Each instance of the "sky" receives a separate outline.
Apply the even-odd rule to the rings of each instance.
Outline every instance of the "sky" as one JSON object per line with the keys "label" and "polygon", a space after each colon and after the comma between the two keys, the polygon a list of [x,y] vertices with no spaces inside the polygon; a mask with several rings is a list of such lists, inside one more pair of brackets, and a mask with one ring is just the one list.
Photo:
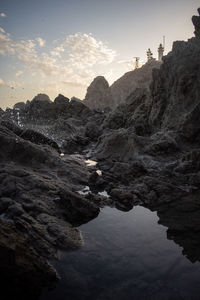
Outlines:
{"label": "sky", "polygon": [[0,0],[0,108],[12,107],[17,102],[31,100],[39,93],[47,93],[52,101],[60,93],[69,98],[73,96],[84,99],[87,88],[95,77],[101,75],[111,84],[125,73],[134,69],[134,57],[140,57],[140,64],[146,63],[146,52],[149,47],[157,59],[157,49],[164,36],[166,40],[165,55],[170,51],[174,40],[186,40],[192,37],[194,30],[191,20],[192,15],[197,14],[197,9],[200,5],[199,0],[85,0]]}

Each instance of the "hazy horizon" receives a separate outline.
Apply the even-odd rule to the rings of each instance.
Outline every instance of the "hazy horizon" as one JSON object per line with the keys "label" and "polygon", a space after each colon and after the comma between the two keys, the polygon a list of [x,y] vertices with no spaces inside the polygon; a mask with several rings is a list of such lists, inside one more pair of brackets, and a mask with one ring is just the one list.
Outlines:
{"label": "hazy horizon", "polygon": [[51,0],[35,1],[8,1],[2,0],[0,8],[0,108],[12,107],[17,102],[31,100],[38,93],[47,93],[52,101],[60,93],[69,98],[73,96],[83,99],[87,87],[96,76],[103,75],[111,84],[126,72],[134,68],[134,57],[139,55],[141,63],[146,62],[146,50],[150,48],[157,59],[157,49],[162,37],[166,35],[166,44],[165,55],[171,50],[173,40],[186,40],[192,37],[194,29],[191,20],[192,15],[196,14],[199,6],[199,1],[178,0],[170,1],[164,1],[152,0],[151,3],[146,1],[122,0],[97,1],[87,0],[59,0],[55,2]]}

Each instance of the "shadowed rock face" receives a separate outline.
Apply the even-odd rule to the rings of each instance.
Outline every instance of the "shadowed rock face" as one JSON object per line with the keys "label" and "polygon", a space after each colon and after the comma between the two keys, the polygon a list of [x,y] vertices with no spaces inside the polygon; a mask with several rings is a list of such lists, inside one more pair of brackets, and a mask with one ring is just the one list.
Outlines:
{"label": "shadowed rock face", "polygon": [[84,101],[84,105],[85,103],[89,108],[94,109],[102,109],[106,107],[111,106],[112,108],[112,101],[106,101],[108,100],[103,98],[105,98],[105,94],[107,93],[109,89],[109,85],[105,78],[103,76],[99,76],[95,78],[88,88],[87,91]]}
{"label": "shadowed rock face", "polygon": [[4,294],[4,299],[34,299],[32,300],[38,299],[42,289],[44,286],[48,287],[53,287],[58,279],[57,275],[54,269],[41,257],[31,248],[27,241],[25,237],[11,222],[9,223],[0,219],[0,233],[1,237],[0,242],[0,267],[1,271],[0,273],[1,291],[3,296]]}
{"label": "shadowed rock face", "polygon": [[[195,28],[195,32],[194,33],[197,38],[200,38],[200,16],[193,16],[192,18],[192,22],[193,22]],[[200,15],[200,7],[198,10],[199,15]]]}
{"label": "shadowed rock face", "polygon": [[14,109],[7,109],[4,113],[2,110],[2,117],[4,124],[13,123],[17,125],[21,128],[17,134],[25,138],[34,140],[42,144],[42,139],[45,144],[48,139],[51,146],[58,150],[58,144],[64,153],[71,154],[75,152],[80,152],[87,147],[93,138],[97,140],[101,132],[100,126],[104,117],[103,113],[99,111],[93,112],[80,100],[74,98],[70,100],[62,95],[60,94],[55,98],[54,103],[50,101],[47,95],[42,95],[40,94],[31,101],[27,101],[23,106],[21,103],[15,105]]}
{"label": "shadowed rock face", "polygon": [[[103,131],[94,150],[94,157],[99,161],[99,165],[103,171],[103,178],[107,185],[107,191],[113,195],[120,195],[120,201],[125,203],[129,191],[129,197],[135,203],[139,202],[149,206],[166,202],[171,202],[200,188],[198,156],[200,149],[200,141],[199,137],[200,131],[199,115],[200,99],[200,39],[195,37],[185,42],[175,42],[172,51],[163,58],[163,63],[159,69],[154,69],[150,89],[138,89],[127,98],[125,102],[120,105],[106,116],[103,125]],[[116,192],[116,186],[120,186],[121,193]]]}
{"label": "shadowed rock face", "polygon": [[8,290],[8,299],[13,299],[13,295],[21,297],[26,296],[31,299],[36,299],[43,287],[51,285],[56,280],[57,276],[55,272],[45,261],[42,257],[56,257],[57,249],[76,249],[82,246],[83,241],[80,233],[74,226],[87,222],[98,215],[99,208],[89,200],[76,192],[87,184],[89,173],[83,162],[78,159],[67,156],[61,158],[57,150],[54,146],[55,142],[51,145],[51,140],[32,130],[25,131],[13,124],[4,121],[0,126],[0,217],[1,221],[0,238],[0,267],[4,275],[1,282],[5,282],[8,289],[8,281],[11,292],[11,296]]}
{"label": "shadowed rock face", "polygon": [[86,104],[89,108],[94,109],[103,109],[107,107],[111,109],[115,108],[120,104],[126,101],[127,97],[134,93],[136,89],[141,88],[147,88],[148,90],[150,84],[152,80],[152,71],[154,68],[159,69],[162,63],[154,60],[151,60],[144,65],[140,68],[126,73],[109,87],[108,83],[104,77],[100,76],[96,77],[88,88],[86,96],[84,100],[84,104]]}

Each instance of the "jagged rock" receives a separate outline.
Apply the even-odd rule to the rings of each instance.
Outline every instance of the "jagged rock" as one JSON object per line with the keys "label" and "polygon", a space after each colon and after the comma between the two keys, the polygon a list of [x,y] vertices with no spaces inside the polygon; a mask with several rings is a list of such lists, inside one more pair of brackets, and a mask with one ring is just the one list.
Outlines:
{"label": "jagged rock", "polygon": [[63,105],[64,106],[69,104],[69,99],[61,94],[60,94],[55,98],[54,103],[57,105]]}
{"label": "jagged rock", "polygon": [[45,103],[50,103],[51,101],[48,95],[44,94],[37,94],[39,95],[35,96],[31,102],[41,102],[39,103],[45,102],[43,103],[47,102]]}
{"label": "jagged rock", "polygon": [[161,64],[162,63],[155,60],[151,60],[144,65],[140,68],[126,73],[109,87],[107,82],[104,77],[100,76],[94,79],[94,80],[88,88],[86,96],[83,102],[89,107],[93,109],[102,109],[108,107],[112,109],[117,107],[121,103],[126,102],[127,97],[134,93],[136,89],[140,88],[141,89],[147,88],[148,90],[150,84],[152,80],[152,70],[155,68],[160,68]]}
{"label": "jagged rock", "polygon": [[23,102],[20,102],[16,103],[13,107],[14,110],[24,110],[26,106],[27,105]]}
{"label": "jagged rock", "polygon": [[153,72],[153,79],[151,88],[152,96],[152,105],[149,117],[149,123],[154,129],[155,132],[159,127],[165,129],[179,131],[182,137],[192,140],[194,140],[198,135],[200,128],[198,117],[198,112],[200,103],[199,98],[200,89],[198,84],[199,78],[200,44],[200,40],[196,38],[192,38],[187,42],[176,42],[174,43],[172,52],[162,59],[164,62],[160,69]]}
{"label": "jagged rock", "polygon": [[58,278],[56,273],[50,265],[33,250],[24,235],[11,223],[6,221],[0,220],[0,265],[1,271],[0,275],[1,287],[1,291],[5,299],[34,299],[38,298],[41,292],[42,288],[47,287],[51,287],[54,285]]}
{"label": "jagged rock", "polygon": [[104,97],[109,88],[109,85],[105,78],[102,76],[97,76],[90,85],[87,90],[87,93],[84,100],[84,104],[85,104],[92,109],[96,109],[100,108],[102,109],[108,106],[110,106],[110,101],[104,100]]}
{"label": "jagged rock", "polygon": [[124,128],[128,128],[132,127],[137,135],[148,135],[150,132],[149,124],[148,123],[149,105],[151,102],[151,97],[147,90],[143,89],[136,89],[134,93],[130,94],[128,98],[126,99],[125,103],[120,104],[115,110],[111,111],[105,119],[103,125],[104,128],[115,129]]}
{"label": "jagged rock", "polygon": [[[140,88],[143,89],[147,88],[148,89],[150,84],[152,80],[152,71],[154,68],[159,69],[162,63],[155,60],[150,60],[152,61],[149,61],[144,65],[142,67],[132,71],[126,73],[120,78],[116,81],[110,86],[109,93],[106,97],[105,101],[109,101],[113,105],[109,107],[114,108],[121,103],[123,103],[129,95],[133,93],[136,89]],[[108,99],[110,99],[111,97],[112,101]]]}
{"label": "jagged rock", "polygon": [[[85,222],[98,215],[99,209],[96,205],[90,202],[82,196],[72,190],[77,190],[86,184],[90,175],[84,164],[75,158],[66,157],[62,159],[56,151],[48,145],[39,145],[23,139],[7,128],[1,125],[0,128],[0,141],[1,145],[0,154],[0,212],[3,217],[13,223],[16,227],[27,235],[30,243],[38,253],[44,256],[54,256],[57,248],[62,247],[76,248],[81,246],[82,241],[79,231],[75,230],[69,223],[74,224],[80,224]],[[57,230],[60,232],[56,237],[53,233]],[[49,226],[54,223],[54,228]],[[44,213],[46,222],[44,222]]]}
{"label": "jagged rock", "polygon": [[32,143],[39,144],[48,145],[52,147],[58,151],[59,153],[60,151],[58,144],[49,138],[40,133],[30,129],[22,129],[13,123],[6,121],[1,121],[0,124],[4,126],[15,133],[16,135],[25,140],[28,140],[32,142]]}
{"label": "jagged rock", "polygon": [[[195,32],[194,33],[197,38],[199,38],[200,36],[200,16],[196,16],[194,16],[192,17],[192,21],[193,23],[195,28]],[[200,8],[198,8],[198,11],[199,15],[200,15]]]}

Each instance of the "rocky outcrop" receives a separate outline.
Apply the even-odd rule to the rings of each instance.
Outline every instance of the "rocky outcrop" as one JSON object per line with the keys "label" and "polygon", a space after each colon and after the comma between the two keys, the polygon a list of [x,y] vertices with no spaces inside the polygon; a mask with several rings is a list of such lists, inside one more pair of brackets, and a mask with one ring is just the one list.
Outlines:
{"label": "rocky outcrop", "polygon": [[94,109],[103,109],[107,107],[112,107],[112,103],[111,99],[106,99],[105,96],[107,93],[109,89],[109,85],[105,78],[102,76],[97,76],[92,82],[88,88],[87,91],[84,101],[84,105],[85,103],[89,108]]}
{"label": "rocky outcrop", "polygon": [[[99,126],[104,118],[103,113],[99,111],[93,112],[80,100],[75,98],[70,100],[64,96],[60,94],[55,98],[54,102],[50,101],[49,96],[40,94],[31,101],[28,101],[23,105],[17,103],[13,109],[6,109],[5,113],[2,110],[2,119],[5,125],[9,119],[9,124],[15,124],[23,130],[16,134],[20,135],[26,136],[28,140],[32,139],[40,143],[48,143],[55,148],[58,148],[57,143],[63,152],[70,154],[74,152],[80,152],[86,148],[93,137],[97,139],[100,134]],[[96,127],[95,134],[91,132]],[[53,139],[55,144],[53,146]]]}
{"label": "rocky outcrop", "polygon": [[77,192],[87,184],[90,174],[85,165],[80,159],[68,156],[61,157],[57,150],[49,143],[49,139],[44,138],[41,134],[23,130],[15,125],[12,126],[5,122],[0,125],[0,212],[1,226],[0,249],[0,265],[7,275],[3,278],[6,282],[17,277],[17,282],[15,279],[13,290],[14,295],[29,295],[33,289],[33,295],[29,299],[35,299],[35,294],[39,294],[42,287],[55,281],[57,277],[55,271],[45,262],[44,258],[49,258],[56,257],[57,249],[76,249],[82,246],[83,241],[80,233],[74,226],[87,222],[98,215],[99,209],[93,202]]}
{"label": "rocky outcrop", "polygon": [[[194,33],[197,38],[200,38],[200,16],[193,16],[192,18],[192,22],[193,22],[195,28],[195,32]],[[200,7],[198,10],[199,15],[200,15]]]}
{"label": "rocky outcrop", "polygon": [[158,61],[154,60],[150,60],[144,65],[142,67],[126,73],[120,78],[111,85],[109,90],[109,94],[105,96],[105,101],[109,101],[109,100],[111,96],[112,102],[112,106],[110,106],[112,109],[117,107],[117,106],[125,101],[126,101],[127,97],[134,93],[135,90],[139,88],[142,89],[146,88],[148,89],[152,80],[152,70],[156,68],[157,69],[159,69],[162,63]]}
{"label": "rocky outcrop", "polygon": [[41,257],[30,246],[25,236],[10,222],[0,220],[0,266],[1,270],[0,277],[1,287],[1,291],[4,296],[4,298],[9,300],[14,299],[38,299],[43,288],[45,287],[52,288],[55,284],[58,279],[57,275],[54,269]]}
{"label": "rocky outcrop", "polygon": [[200,77],[199,73],[200,49],[200,40],[197,38],[193,38],[185,42],[176,42],[174,43],[172,52],[167,55],[164,59],[164,63],[159,70],[154,71],[151,89],[152,103],[149,118],[149,125],[156,131],[161,128],[163,130],[169,129],[178,132],[187,139],[194,140],[198,137],[199,130],[198,109],[199,111],[200,88],[199,83]]}
{"label": "rocky outcrop", "polygon": [[[198,174],[199,168],[197,161],[200,147],[200,126],[198,114],[200,106],[200,38],[194,37],[185,42],[175,42],[172,51],[163,58],[163,62],[159,69],[154,69],[152,75],[152,83],[148,89],[138,89],[127,97],[125,102],[121,104],[106,116],[102,127],[103,131],[94,150],[94,156],[99,162],[100,168],[104,171],[102,176],[107,185],[107,191],[122,202],[127,198],[127,191],[134,204],[139,202],[149,206],[174,201],[180,197],[184,197],[188,193],[192,193],[199,188],[200,183]],[[142,168],[134,168],[138,163]],[[146,170],[142,173],[138,171],[141,169]]]}
{"label": "rocky outcrop", "polygon": [[107,82],[104,77],[100,76],[94,79],[94,80],[88,88],[86,96],[84,100],[84,104],[86,104],[89,108],[94,109],[104,109],[108,107],[112,109],[116,108],[118,105],[126,101],[126,99],[138,89],[144,89],[144,88],[148,89],[150,84],[152,80],[152,71],[154,68],[159,69],[162,63],[157,61],[153,59],[149,61],[144,65],[140,68],[126,73],[109,87]]}

